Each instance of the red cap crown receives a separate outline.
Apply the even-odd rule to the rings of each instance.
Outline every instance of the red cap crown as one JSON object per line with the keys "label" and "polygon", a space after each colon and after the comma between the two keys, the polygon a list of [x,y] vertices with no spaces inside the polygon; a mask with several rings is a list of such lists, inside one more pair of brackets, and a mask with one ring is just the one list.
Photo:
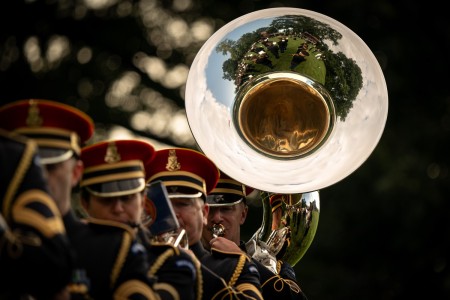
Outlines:
{"label": "red cap crown", "polygon": [[138,140],[116,140],[114,141],[103,141],[83,148],[81,154],[81,159],[84,164],[84,168],[83,177],[80,183],[80,187],[85,187],[93,194],[100,196],[108,197],[124,195],[142,191],[148,178],[146,167],[156,154],[153,146],[146,142]]}
{"label": "red cap crown", "polygon": [[80,147],[90,139],[94,131],[94,125],[92,119],[82,111],[74,107],[50,100],[32,99],[26,99],[13,102],[0,107],[0,128],[24,135],[36,141],[38,145],[43,163],[57,163],[68,159],[73,153],[80,154]]}
{"label": "red cap crown", "polygon": [[149,182],[160,180],[164,183],[168,190],[169,194],[178,193],[189,195],[200,192],[205,196],[216,186],[220,172],[213,162],[203,154],[194,150],[183,148],[173,148],[171,149],[165,149],[157,151],[155,157],[147,168],[150,174]]}

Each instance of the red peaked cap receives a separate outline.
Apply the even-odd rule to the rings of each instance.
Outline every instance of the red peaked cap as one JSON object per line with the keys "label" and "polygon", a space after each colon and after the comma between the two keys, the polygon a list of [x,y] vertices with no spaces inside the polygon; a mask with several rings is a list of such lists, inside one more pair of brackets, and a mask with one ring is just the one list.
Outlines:
{"label": "red peaked cap", "polygon": [[163,149],[156,152],[156,156],[151,162],[148,168],[150,175],[149,182],[161,180],[165,185],[169,194],[184,194],[185,196],[197,194],[200,191],[205,197],[216,185],[219,177],[220,171],[212,161],[203,154],[195,150],[184,148],[172,148],[170,149]]}
{"label": "red peaked cap", "polygon": [[146,168],[155,155],[155,149],[150,143],[139,140],[112,140],[97,143],[82,149],[81,158],[84,164],[84,171],[80,186],[87,189],[90,193],[98,196],[109,197],[126,195],[135,193],[143,190],[148,179],[148,173]]}
{"label": "red peaked cap", "polygon": [[80,110],[74,107],[51,100],[33,99],[26,99],[13,102],[0,107],[0,128],[21,134],[36,141],[39,147],[39,152],[43,164],[57,163],[66,160],[74,154],[80,155],[81,147],[92,137],[94,130],[94,123],[90,117]]}
{"label": "red peaked cap", "polygon": [[216,186],[207,197],[207,203],[211,206],[223,206],[234,205],[240,203],[241,201],[245,201],[246,196],[250,194],[254,189],[245,185],[242,183],[232,178],[225,173],[221,172],[220,177]]}

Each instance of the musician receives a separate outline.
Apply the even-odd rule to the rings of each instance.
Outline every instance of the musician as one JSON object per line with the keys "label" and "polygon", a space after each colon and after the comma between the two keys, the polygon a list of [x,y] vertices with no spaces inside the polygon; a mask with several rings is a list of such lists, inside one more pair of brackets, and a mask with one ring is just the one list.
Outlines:
{"label": "musician", "polygon": [[[71,205],[73,188],[77,187],[83,171],[83,165],[80,159],[81,147],[89,140],[93,133],[94,125],[92,119],[87,115],[74,107],[53,101],[37,99],[28,99],[13,102],[0,108],[0,126],[10,131],[22,134],[35,141],[38,146],[40,161],[45,168],[49,190],[63,218],[65,228],[75,256],[75,265],[72,271],[69,289],[72,299],[88,299],[92,297],[96,299],[111,299],[116,296],[125,299],[131,295],[141,295],[145,300],[155,296],[151,286],[152,282],[146,276],[148,260],[145,251],[141,249],[129,227],[92,221],[87,223],[81,222],[75,215]],[[36,279],[46,278],[42,274],[50,274],[48,266],[42,266],[37,271]],[[56,276],[65,277],[65,273],[50,272]],[[45,290],[51,283],[47,282],[40,287]],[[58,223],[54,222],[53,228],[59,228]],[[27,270],[20,275],[26,276]],[[64,250],[65,254],[71,252]]]}
{"label": "musician", "polygon": [[[247,253],[246,244],[240,239],[240,226],[244,224],[248,213],[248,207],[246,203],[246,194],[252,190],[241,183],[231,178],[222,171],[220,178],[215,188],[207,197],[207,202],[210,207],[207,224],[204,229],[202,239],[205,248],[210,248],[211,245],[223,251],[236,251],[239,249]],[[273,257],[275,272],[262,263],[258,259],[253,259],[259,270],[262,289],[264,299],[307,299],[297,282],[293,268],[287,263]],[[278,212],[276,204],[280,197],[274,197],[274,213]],[[214,227],[221,228],[221,231],[215,231]]]}
{"label": "musician", "polygon": [[201,274],[203,279],[202,292],[202,299],[262,299],[261,288],[259,282],[259,274],[254,263],[242,252],[221,251],[213,248],[209,251],[203,248],[201,238],[203,227],[206,223],[209,207],[205,202],[207,193],[213,189],[219,176],[219,170],[208,158],[195,150],[180,148],[158,150],[155,157],[148,167],[150,182],[161,181],[165,184],[174,210],[182,229],[186,229],[188,240],[189,248],[202,263]]}
{"label": "musician", "polygon": [[117,223],[129,228],[129,232],[137,236],[138,240],[144,246],[149,257],[149,264],[146,270],[147,275],[155,281],[153,287],[156,291],[159,299],[196,299],[197,291],[197,270],[199,263],[194,257],[181,249],[172,245],[152,242],[149,231],[142,224],[146,193],[146,172],[145,168],[154,157],[154,149],[152,145],[142,140],[126,140],[104,141],[93,144],[82,149],[81,158],[85,166],[83,177],[80,184],[81,190],[81,203],[90,219],[94,218],[106,224]]}
{"label": "musician", "polygon": [[47,186],[37,153],[37,146],[35,142],[17,134],[13,134],[0,128],[0,263],[0,299],[21,299],[21,297],[31,296],[35,299],[52,299],[58,296],[69,296],[66,287],[70,281],[74,261],[61,216],[53,200],[49,194]]}

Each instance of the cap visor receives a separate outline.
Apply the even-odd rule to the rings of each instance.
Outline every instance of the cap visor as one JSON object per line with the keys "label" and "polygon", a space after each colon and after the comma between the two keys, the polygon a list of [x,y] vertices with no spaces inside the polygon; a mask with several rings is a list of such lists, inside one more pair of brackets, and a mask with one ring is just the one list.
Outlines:
{"label": "cap visor", "polygon": [[105,197],[114,197],[127,195],[142,192],[146,186],[144,178],[137,178],[133,179],[120,180],[90,185],[86,187],[88,191],[92,194],[96,196]]}
{"label": "cap visor", "polygon": [[67,160],[73,156],[74,152],[71,150],[61,149],[47,148],[39,147],[38,150],[39,155],[41,164],[45,165],[52,164],[56,164]]}

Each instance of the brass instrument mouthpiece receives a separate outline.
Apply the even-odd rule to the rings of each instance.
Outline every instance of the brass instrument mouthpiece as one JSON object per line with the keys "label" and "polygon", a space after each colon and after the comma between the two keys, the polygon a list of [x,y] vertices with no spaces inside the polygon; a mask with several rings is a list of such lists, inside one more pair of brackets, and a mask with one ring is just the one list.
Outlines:
{"label": "brass instrument mouthpiece", "polygon": [[213,224],[212,229],[211,227],[211,231],[212,233],[214,238],[221,236],[224,236],[225,232],[225,227],[221,224]]}

